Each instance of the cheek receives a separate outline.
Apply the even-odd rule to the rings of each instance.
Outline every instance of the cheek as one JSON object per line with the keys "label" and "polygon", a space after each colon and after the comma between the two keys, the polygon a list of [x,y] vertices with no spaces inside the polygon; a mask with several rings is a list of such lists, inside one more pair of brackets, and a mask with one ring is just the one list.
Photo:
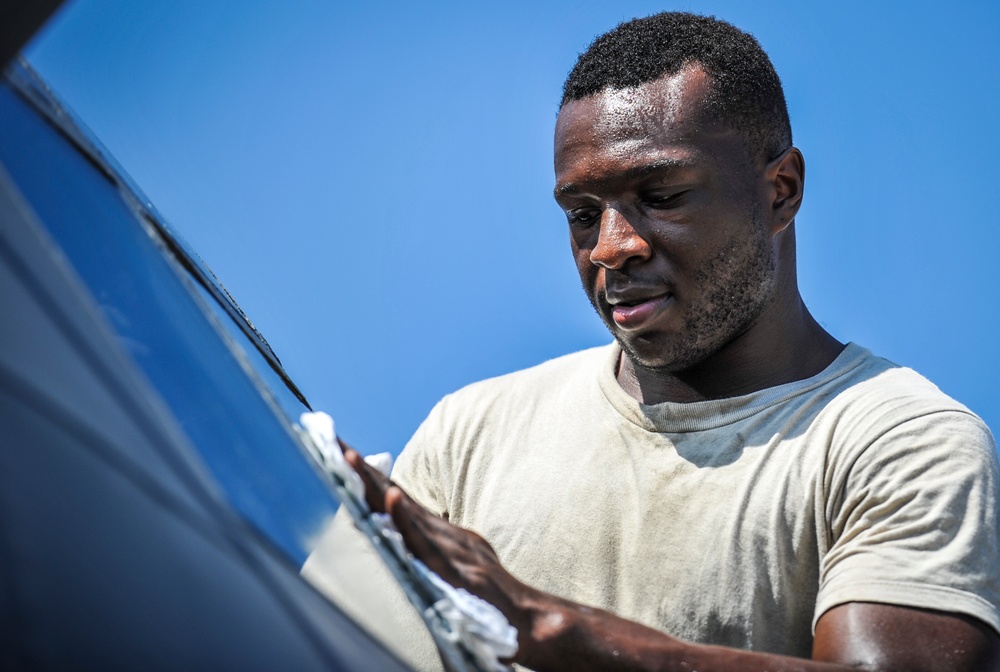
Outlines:
{"label": "cheek", "polygon": [[594,295],[601,288],[597,286],[601,279],[601,269],[590,261],[590,248],[581,248],[574,244],[573,249],[574,259],[580,279],[584,289],[588,295]]}
{"label": "cheek", "polygon": [[600,268],[595,266],[585,257],[583,260],[577,259],[577,269],[582,284],[587,293],[591,294],[600,289],[597,285],[600,281]]}
{"label": "cheek", "polygon": [[575,236],[570,233],[570,241],[571,251],[576,265],[581,277],[584,275],[586,267],[592,266],[590,259],[591,248],[586,243],[586,241]]}
{"label": "cheek", "polygon": [[691,273],[702,266],[709,260],[732,253],[734,247],[742,247],[738,242],[746,240],[750,232],[744,219],[735,217],[724,208],[704,207],[681,219],[677,218],[673,221],[659,225],[656,230],[655,241],[658,253],[678,273]]}

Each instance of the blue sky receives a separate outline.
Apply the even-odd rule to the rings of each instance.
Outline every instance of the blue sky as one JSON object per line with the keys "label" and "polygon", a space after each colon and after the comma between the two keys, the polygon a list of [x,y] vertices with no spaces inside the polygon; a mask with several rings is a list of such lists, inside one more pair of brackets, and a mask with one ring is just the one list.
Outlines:
{"label": "blue sky", "polygon": [[332,413],[343,436],[366,452],[398,451],[439,397],[470,382],[611,340],[580,290],[561,213],[552,200],[551,137],[563,78],[593,37],[625,19],[671,8],[717,15],[754,34],[772,57],[786,90],[795,138],[808,163],[805,202],[797,220],[800,285],[808,306],[830,332],[918,370],[1000,429],[998,334],[1000,330],[1000,228],[996,164],[1000,150],[1000,2],[684,2],[351,3],[308,0],[277,2],[79,0],[68,3],[27,50],[29,58],[213,269],[266,337],[315,408]]}

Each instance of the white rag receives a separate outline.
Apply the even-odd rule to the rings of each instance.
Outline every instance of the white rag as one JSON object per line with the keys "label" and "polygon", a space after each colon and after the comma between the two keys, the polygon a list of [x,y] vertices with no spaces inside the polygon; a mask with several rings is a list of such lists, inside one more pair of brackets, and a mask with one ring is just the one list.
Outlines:
{"label": "white rag", "polygon": [[[371,512],[365,501],[364,485],[360,477],[346,461],[336,437],[334,421],[327,413],[302,413],[300,421],[314,455],[323,468],[343,485],[367,520],[380,534],[399,560],[410,569],[412,574],[431,585],[439,597],[427,611],[433,612],[448,625],[447,629],[440,627],[432,612],[426,615],[440,636],[454,644],[460,644],[476,661],[481,669],[502,672],[511,669],[499,660],[512,657],[517,651],[517,631],[496,607],[463,589],[453,587],[411,554],[389,515]],[[392,458],[388,452],[365,457],[366,462],[388,476],[392,465]]]}

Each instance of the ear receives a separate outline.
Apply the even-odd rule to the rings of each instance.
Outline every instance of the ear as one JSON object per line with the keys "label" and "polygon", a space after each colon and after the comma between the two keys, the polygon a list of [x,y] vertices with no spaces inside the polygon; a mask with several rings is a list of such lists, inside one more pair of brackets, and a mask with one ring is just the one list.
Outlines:
{"label": "ear", "polygon": [[804,158],[798,148],[791,147],[768,163],[765,171],[770,189],[772,213],[771,227],[773,235],[783,231],[794,219],[800,207],[803,195],[805,174]]}

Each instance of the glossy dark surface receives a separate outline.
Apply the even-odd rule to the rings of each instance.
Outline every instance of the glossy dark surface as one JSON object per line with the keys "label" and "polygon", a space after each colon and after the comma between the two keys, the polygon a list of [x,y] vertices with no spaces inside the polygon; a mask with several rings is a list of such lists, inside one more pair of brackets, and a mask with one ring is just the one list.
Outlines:
{"label": "glossy dark surface", "polygon": [[227,335],[217,315],[230,319],[228,308],[210,309],[161,237],[135,210],[136,200],[108,168],[79,145],[74,128],[27,102],[31,94],[5,83],[0,89],[0,296],[5,318],[0,321],[0,669],[7,670],[314,670],[405,669],[396,658],[298,576],[298,563],[313,528],[336,506],[294,436],[246,351],[264,353]]}
{"label": "glossy dark surface", "polygon": [[[291,433],[289,417],[306,408],[275,377],[240,329],[233,329],[226,313],[165,250],[164,241],[121,192],[123,187],[34,111],[22,96],[8,87],[0,88],[0,159],[74,269],[92,293],[119,340],[161,396],[235,509],[299,565],[309,553],[311,541],[338,505]],[[272,378],[270,386],[263,384],[265,375]]]}

